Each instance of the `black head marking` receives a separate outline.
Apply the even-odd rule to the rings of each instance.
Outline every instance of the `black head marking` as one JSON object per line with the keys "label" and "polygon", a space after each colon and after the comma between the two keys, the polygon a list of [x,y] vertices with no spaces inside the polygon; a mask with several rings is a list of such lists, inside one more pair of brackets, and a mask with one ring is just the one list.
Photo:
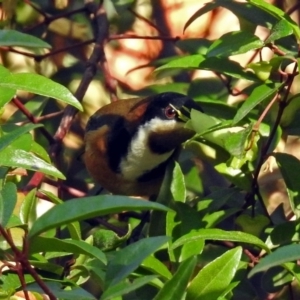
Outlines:
{"label": "black head marking", "polygon": [[[149,104],[145,113],[143,123],[145,123],[150,120],[156,117],[161,119],[166,120],[170,119],[168,112],[172,112],[169,109],[173,107],[188,117],[189,117],[189,110],[193,108],[202,111],[201,107],[193,100],[187,96],[179,93],[171,92],[162,93],[151,97],[151,101],[149,101]],[[175,113],[174,118],[179,121],[180,121],[178,114]],[[184,109],[186,106],[187,110]]]}

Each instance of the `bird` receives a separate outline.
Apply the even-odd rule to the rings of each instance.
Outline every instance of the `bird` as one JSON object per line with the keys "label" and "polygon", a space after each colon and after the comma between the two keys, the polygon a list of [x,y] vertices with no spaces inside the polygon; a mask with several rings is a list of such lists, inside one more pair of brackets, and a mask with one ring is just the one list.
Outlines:
{"label": "bird", "polygon": [[94,113],[87,122],[84,140],[85,146],[83,158],[86,167],[92,178],[105,189],[113,194],[119,195],[136,196],[149,198],[157,196],[161,185],[168,162],[178,154],[181,144],[190,138],[195,134],[193,130],[185,128],[184,126],[189,117],[191,109],[203,111],[199,104],[184,94],[172,92],[166,92],[141,98],[134,98],[115,101],[104,106]]}

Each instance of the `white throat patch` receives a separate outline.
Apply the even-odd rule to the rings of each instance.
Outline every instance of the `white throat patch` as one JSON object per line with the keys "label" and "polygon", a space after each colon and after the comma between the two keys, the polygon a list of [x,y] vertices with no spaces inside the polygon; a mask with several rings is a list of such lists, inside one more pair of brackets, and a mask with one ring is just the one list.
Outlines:
{"label": "white throat patch", "polygon": [[161,131],[163,128],[167,130],[171,130],[181,125],[175,120],[162,120],[158,118],[154,118],[140,127],[136,134],[133,137],[130,145],[128,150],[127,157],[122,159],[120,165],[120,170],[125,179],[134,180],[138,178],[142,175],[153,169],[158,166],[165,161],[171,156],[175,149],[169,152],[161,154],[153,153],[150,148],[149,150],[148,141],[150,133],[157,131]]}

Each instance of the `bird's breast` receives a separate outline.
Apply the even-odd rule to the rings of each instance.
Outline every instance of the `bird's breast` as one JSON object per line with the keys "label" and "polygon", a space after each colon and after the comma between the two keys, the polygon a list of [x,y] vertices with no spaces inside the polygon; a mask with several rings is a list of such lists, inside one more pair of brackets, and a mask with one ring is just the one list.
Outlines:
{"label": "bird's breast", "polygon": [[[154,134],[160,134],[161,130],[173,132],[178,125],[176,121],[172,120],[166,121],[155,118],[141,126],[133,137],[129,145],[128,150],[126,156],[122,158],[119,166],[120,172],[125,179],[130,180],[136,180],[139,178],[155,169],[165,162],[171,157],[175,150],[174,148],[163,151],[155,151],[156,149],[152,147],[149,141],[151,136]],[[168,141],[160,140],[161,144]]]}

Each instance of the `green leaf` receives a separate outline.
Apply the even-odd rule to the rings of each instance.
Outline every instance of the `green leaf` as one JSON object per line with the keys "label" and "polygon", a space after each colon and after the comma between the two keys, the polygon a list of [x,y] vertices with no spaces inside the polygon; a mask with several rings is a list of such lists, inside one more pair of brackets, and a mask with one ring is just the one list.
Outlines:
{"label": "green leaf", "polygon": [[205,228],[210,228],[217,227],[215,226],[225,220],[231,216],[235,215],[236,213],[240,211],[240,209],[238,208],[229,208],[229,209],[217,211],[213,212],[214,213],[207,214],[203,217],[203,221],[205,224]]}
{"label": "green leaf", "polygon": [[280,245],[289,243],[294,242],[299,242],[300,240],[300,227],[299,220],[295,220],[297,221],[291,221],[280,224],[275,227],[272,231],[270,235],[271,240],[274,245]]}
{"label": "green leaf", "polygon": [[17,127],[17,128],[6,134],[1,137],[0,138],[0,152],[5,148],[11,144],[11,143],[17,139],[22,136],[29,131],[42,126],[41,124],[25,124],[27,125]]}
{"label": "green leaf", "polygon": [[29,247],[29,253],[33,254],[43,252],[62,252],[75,254],[80,255],[78,254],[83,254],[97,259],[106,265],[107,262],[105,254],[98,248],[91,245],[86,242],[81,240],[62,239],[52,238],[40,237],[36,237],[30,240]]}
{"label": "green leaf", "polygon": [[157,210],[168,211],[168,208],[158,203],[137,199],[135,199],[123,196],[103,195],[102,196],[86,197],[87,198],[73,199],[69,200],[52,208],[40,217],[37,220],[29,232],[29,239],[41,233],[50,229],[56,228],[74,221],[78,221],[109,214],[117,213],[128,210],[134,211],[139,210]]}
{"label": "green leaf", "polygon": [[113,286],[117,284],[130,274],[150,255],[157,250],[162,246],[168,242],[169,238],[165,236],[159,236],[157,237],[148,237],[150,238],[140,240],[128,246],[117,252],[113,258],[109,262],[107,267],[106,278],[105,282],[107,287]]}
{"label": "green leaf", "polygon": [[239,18],[241,24],[241,21],[245,20],[254,25],[255,26],[262,26],[266,27],[270,29],[271,28],[271,24],[273,24],[279,19],[272,15],[268,12],[261,9],[260,8],[253,5],[248,1],[244,2],[228,1],[220,0],[216,0],[219,5],[229,10],[235,15]]}
{"label": "green leaf", "polygon": [[287,22],[289,23],[289,24],[293,29],[295,36],[296,34],[297,39],[300,39],[300,31],[299,27],[291,18],[291,17],[279,8],[263,0],[248,0],[249,2],[250,3],[271,14],[280,20],[283,19]]}
{"label": "green leaf", "polygon": [[51,161],[50,157],[48,153],[45,149],[44,147],[43,147],[39,144],[34,141],[32,141],[30,151],[39,157],[43,160],[49,163],[51,163]]}
{"label": "green leaf", "polygon": [[120,237],[117,233],[111,230],[106,229],[102,228],[95,228],[92,234],[94,243],[94,247],[95,246],[103,251],[107,251],[115,249],[122,244],[129,238],[131,233],[130,231],[125,235]]}
{"label": "green leaf", "polygon": [[270,251],[266,244],[256,237],[250,234],[245,233],[237,231],[227,231],[219,229],[198,229],[200,230],[195,230],[183,236],[174,242],[171,248],[174,249],[190,241],[201,240],[199,241],[206,240],[222,240],[226,241],[239,242],[251,244],[260,248],[268,252]]}
{"label": "green leaf", "polygon": [[155,297],[154,300],[164,300],[183,299],[184,294],[185,296],[187,286],[192,275],[194,271],[197,261],[197,257],[193,256],[181,263],[176,272],[173,276],[163,287]]}
{"label": "green leaf", "polygon": [[292,244],[294,245],[289,245],[281,247],[275,250],[273,253],[269,254],[261,259],[257,265],[252,269],[248,275],[249,278],[253,276],[254,274],[267,270],[272,267],[282,265],[289,262],[294,261],[296,261],[300,259],[300,245],[298,244]]}
{"label": "green leaf", "polygon": [[25,197],[20,208],[20,210],[19,217],[23,224],[29,224],[29,228],[30,228],[32,224],[36,219],[37,216],[36,211],[37,198],[36,197],[36,189],[32,189]]}
{"label": "green leaf", "polygon": [[236,31],[232,32],[228,32],[221,37],[216,40],[209,48],[207,54],[208,57],[214,57],[218,56],[225,57],[245,53],[251,50],[259,49],[264,46],[264,43],[256,36],[246,31]]}
{"label": "green leaf", "polygon": [[161,276],[165,279],[169,280],[172,276],[171,272],[168,269],[165,264],[158,259],[153,256],[149,256],[143,261],[144,262],[140,265],[144,268],[151,271],[153,273]]}
{"label": "green leaf", "polygon": [[263,81],[267,81],[269,78],[271,74],[273,68],[272,63],[271,65],[269,61],[261,61],[259,62],[251,63],[247,65],[247,69],[251,69],[255,74],[257,77]]}
{"label": "green leaf", "polygon": [[183,245],[183,246],[180,253],[179,262],[181,262],[195,255],[197,255],[201,254],[203,250],[205,245],[204,240],[193,240]]}
{"label": "green leaf", "polygon": [[[0,87],[0,109],[4,107],[4,105],[11,101],[14,96],[16,92],[16,90],[8,88],[2,87]],[[1,73],[0,75],[0,80],[1,78]]]}
{"label": "green leaf", "polygon": [[201,63],[205,58],[204,56],[199,54],[196,54],[194,55],[185,56],[181,57],[177,57],[171,61],[159,67],[155,70],[155,73],[157,73],[163,70],[170,69],[199,69],[200,62]]}
{"label": "green leaf", "polygon": [[219,73],[223,73],[232,77],[240,79],[244,79],[253,81],[257,81],[258,79],[253,73],[245,71],[243,67],[237,62],[229,59],[230,58],[224,57],[209,57],[204,60],[200,62],[198,69],[201,69],[214,71]]}
{"label": "green leaf", "polygon": [[[75,221],[66,225],[69,231],[70,235],[71,238],[75,240],[81,240],[81,236],[82,236],[81,230],[79,222]],[[52,202],[55,204],[59,204],[63,203],[63,201],[57,197],[57,196],[50,192],[45,190],[40,190],[38,191],[46,195],[50,200]]]}
{"label": "green leaf", "polygon": [[[59,282],[53,282],[45,281],[44,279],[44,283],[48,288],[55,296],[58,299],[87,300],[95,300],[95,297],[91,294],[82,288],[77,286],[71,289],[66,288],[65,284],[63,284]],[[27,285],[27,290],[30,291],[37,292],[41,294],[45,294],[44,293],[43,289],[36,283],[32,283],[34,284]]]}
{"label": "green leaf", "polygon": [[144,276],[140,278],[134,279],[136,280],[130,281],[122,282],[111,287],[106,290],[105,290],[100,299],[101,300],[116,300],[116,297],[121,296],[127,294],[132,291],[136,291],[139,288],[145,285],[154,280],[158,276],[154,275],[147,275],[149,276]]}
{"label": "green leaf", "polygon": [[11,182],[7,182],[4,186],[3,188],[0,192],[0,223],[2,227],[5,227],[7,224],[12,215],[15,206],[17,201],[17,188],[15,184]]}
{"label": "green leaf", "polygon": [[253,90],[251,94],[242,105],[237,112],[232,122],[233,125],[236,124],[244,118],[259,104],[263,101],[265,100],[269,100],[277,93],[279,89],[282,85],[282,83],[276,83],[274,84],[264,84],[260,85]]}
{"label": "green leaf", "polygon": [[245,149],[247,146],[248,139],[252,131],[252,124],[246,128],[240,131],[236,132],[234,132],[230,135],[228,137],[225,141],[225,149],[233,156],[237,156],[235,157],[242,158],[245,154]]}
{"label": "green leaf", "polygon": [[216,299],[226,290],[234,276],[237,270],[238,265],[239,265],[242,253],[242,247],[237,247],[228,251],[221,256],[216,259],[208,264],[202,269],[199,272],[190,284],[187,290],[186,300],[207,300]]}
{"label": "green leaf", "polygon": [[300,215],[300,187],[298,178],[300,170],[300,162],[295,156],[285,153],[273,153],[272,156],[274,156],[283,178],[285,182],[288,195],[290,204],[293,211],[299,218]]}
{"label": "green leaf", "polygon": [[65,176],[53,166],[37,157],[31,153],[20,149],[16,149],[10,146],[1,151],[0,160],[0,166],[19,167],[34,171],[38,171],[58,178],[65,179]]}
{"label": "green leaf", "polygon": [[283,19],[274,25],[269,36],[264,43],[264,44],[268,45],[267,44],[284,37],[291,35],[293,33],[293,29],[289,23],[285,20]]}
{"label": "green leaf", "polygon": [[10,74],[10,76],[2,77],[0,83],[0,87],[8,88],[16,90],[23,90],[48,97],[54,98],[66,103],[75,107],[81,111],[83,110],[82,105],[78,101],[67,88],[55,82],[50,79],[40,75],[32,73],[19,73],[15,74]]}
{"label": "green leaf", "polygon": [[240,227],[243,231],[243,232],[251,234],[255,236],[260,236],[263,231],[269,224],[270,223],[269,218],[263,215],[256,215],[253,217],[250,216],[245,214],[240,214],[236,219],[235,223],[240,226]]}
{"label": "green leaf", "polygon": [[186,190],[184,176],[181,170],[179,163],[175,162],[175,165],[173,171],[173,178],[170,189],[171,189],[171,192],[175,201],[185,202],[186,196]]}
{"label": "green leaf", "polygon": [[6,29],[6,30],[2,29],[1,31],[0,29],[0,46],[10,46],[14,47],[17,46],[21,47],[40,48],[53,48],[49,44],[38,38],[37,37],[14,30],[10,30]]}

